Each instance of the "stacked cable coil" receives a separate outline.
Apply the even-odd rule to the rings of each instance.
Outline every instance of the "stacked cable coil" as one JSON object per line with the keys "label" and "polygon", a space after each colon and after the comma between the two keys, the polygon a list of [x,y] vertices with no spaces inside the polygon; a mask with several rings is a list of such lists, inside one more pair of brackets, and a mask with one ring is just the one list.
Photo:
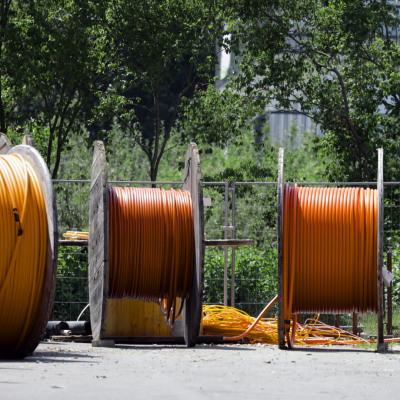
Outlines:
{"label": "stacked cable coil", "polygon": [[35,322],[41,301],[46,264],[48,229],[44,197],[38,177],[29,163],[21,155],[13,154],[0,157],[0,285],[0,353],[11,356],[16,353],[29,334]]}
{"label": "stacked cable coil", "polygon": [[[354,344],[360,342],[356,336],[318,322],[319,313],[364,313],[377,311],[377,246],[378,200],[376,190],[355,188],[299,188],[296,183],[293,187],[286,185],[284,196],[283,225],[283,270],[282,274],[284,327],[286,342],[290,348],[297,344],[320,344],[327,343]],[[278,343],[278,331],[276,319],[265,320],[261,318],[277,300],[279,296],[275,297],[255,320],[241,311],[225,307],[211,306],[205,308],[203,321],[206,334],[232,334],[237,336],[224,337],[228,341],[238,340],[247,337],[273,344]],[[297,313],[313,313],[317,315],[304,326],[297,323]]]}
{"label": "stacked cable coil", "polygon": [[286,334],[290,328],[291,315],[298,313],[324,313],[377,312],[377,190],[353,188],[299,188],[295,184],[293,188],[286,185],[284,201],[283,260],[283,303]]}
{"label": "stacked cable coil", "polygon": [[[194,252],[194,233],[192,200],[189,192],[171,189],[167,191],[162,189],[148,188],[115,188],[108,188],[109,198],[110,239],[109,272],[109,298],[114,299],[126,298],[159,303],[168,323],[172,325],[181,312],[185,300],[189,298],[192,284]],[[181,298],[180,306],[177,298]]]}

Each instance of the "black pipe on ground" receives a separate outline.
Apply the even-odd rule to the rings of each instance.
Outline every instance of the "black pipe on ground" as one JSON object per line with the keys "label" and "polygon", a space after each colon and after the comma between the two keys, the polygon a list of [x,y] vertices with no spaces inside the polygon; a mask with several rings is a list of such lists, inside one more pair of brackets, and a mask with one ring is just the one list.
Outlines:
{"label": "black pipe on ground", "polygon": [[46,332],[44,338],[50,338],[53,336],[58,336],[62,335],[61,331],[66,330],[70,330],[72,335],[90,335],[92,334],[90,321],[49,321],[46,328]]}

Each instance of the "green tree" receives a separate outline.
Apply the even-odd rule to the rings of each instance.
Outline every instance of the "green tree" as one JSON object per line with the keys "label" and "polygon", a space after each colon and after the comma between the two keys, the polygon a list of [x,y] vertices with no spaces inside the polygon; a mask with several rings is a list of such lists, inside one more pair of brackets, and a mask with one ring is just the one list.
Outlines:
{"label": "green tree", "polygon": [[27,25],[20,17],[28,6],[30,2],[25,0],[3,0],[0,5],[0,129],[3,133],[7,133],[8,127],[23,120],[25,115],[22,111],[23,102],[32,94],[32,89],[29,78],[25,69],[26,61],[24,49],[28,32]]}
{"label": "green tree", "polygon": [[208,91],[205,102],[213,102],[219,96],[219,102],[229,98],[236,100],[227,108],[233,109],[239,100],[243,104],[252,104],[251,108],[243,106],[241,114],[234,116],[234,120],[254,117],[254,108],[258,106],[260,115],[267,104],[273,104],[277,110],[292,110],[308,116],[321,126],[323,135],[316,138],[317,150],[323,155],[333,156],[325,171],[328,180],[375,181],[377,162],[376,151],[377,147],[384,147],[386,154],[386,174],[392,178],[398,175],[398,170],[394,171],[393,160],[398,160],[398,141],[397,128],[400,109],[399,85],[400,49],[397,39],[398,13],[395,6],[384,0],[378,2],[305,0],[295,3],[285,0],[248,0],[232,3],[227,33],[223,46],[235,53],[238,66],[224,91],[230,94]]}
{"label": "green tree", "polygon": [[[177,0],[173,1],[145,0],[135,1],[117,0],[103,2],[105,11],[102,17],[102,26],[110,32],[114,41],[121,43],[119,70],[106,92],[92,90],[99,102],[99,116],[103,118],[110,113],[115,116],[120,124],[142,149],[149,161],[150,178],[155,182],[161,160],[165,153],[173,149],[169,144],[180,111],[179,107],[183,99],[189,96],[195,87],[209,81],[216,65],[215,46],[215,38],[220,32],[220,23],[223,12],[222,1],[193,1]],[[154,134],[152,140],[146,142],[143,138],[141,127],[137,120],[137,110],[151,114],[154,118]],[[151,99],[131,98],[123,94],[128,87],[138,87],[151,95]],[[169,95],[173,105],[168,113],[168,118],[161,119],[160,100]],[[176,87],[181,81],[185,83],[180,87]]]}
{"label": "green tree", "polygon": [[70,149],[69,142],[70,133],[80,133],[82,121],[89,119],[92,110],[91,103],[92,99],[91,92],[99,90],[105,86],[114,69],[115,56],[119,45],[115,46],[102,26],[98,17],[99,8],[96,3],[77,0],[47,0],[42,2],[42,8],[33,3],[27,13],[30,18],[30,32],[24,55],[33,61],[26,66],[35,95],[32,100],[34,102],[35,118],[38,124],[48,128],[48,140],[45,158],[51,170],[53,178],[57,177],[63,150]]}
{"label": "green tree", "polygon": [[[91,92],[103,89],[107,84],[115,68],[115,58],[119,45],[115,44],[101,24],[98,15],[101,9],[95,2],[87,2],[79,0],[41,0],[34,2],[27,0],[3,1],[0,9],[2,21],[0,63],[1,82],[0,95],[0,127],[12,137],[27,130],[34,135],[37,140],[38,147],[46,161],[53,178],[57,177],[63,151],[71,149],[69,138],[72,133],[80,134],[82,123],[89,120],[94,110]],[[14,128],[17,123],[22,123],[22,129]]]}

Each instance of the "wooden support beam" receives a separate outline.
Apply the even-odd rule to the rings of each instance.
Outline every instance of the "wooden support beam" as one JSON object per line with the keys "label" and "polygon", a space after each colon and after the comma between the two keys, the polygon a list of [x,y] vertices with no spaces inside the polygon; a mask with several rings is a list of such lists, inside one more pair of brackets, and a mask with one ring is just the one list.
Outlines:
{"label": "wooden support beam", "polygon": [[254,245],[254,240],[252,239],[223,239],[221,240],[205,240],[205,246],[245,246]]}
{"label": "wooden support beam", "polygon": [[[245,246],[254,245],[254,239],[222,239],[220,240],[205,240],[205,246]],[[81,247],[88,247],[88,240],[59,240],[59,246],[74,247],[72,246]]]}
{"label": "wooden support beam", "polygon": [[59,246],[70,247],[88,247],[88,240],[59,240]]}
{"label": "wooden support beam", "polygon": [[12,145],[10,141],[7,136],[3,133],[0,132],[0,155],[6,155],[12,147]]}
{"label": "wooden support beam", "polygon": [[385,352],[383,318],[384,311],[383,306],[383,291],[384,285],[382,273],[383,263],[383,246],[384,224],[384,197],[383,174],[383,149],[378,149],[378,177],[377,181],[378,201],[377,242],[377,317],[378,321],[377,344],[377,352]]}
{"label": "wooden support beam", "polygon": [[284,148],[279,148],[278,171],[277,203],[278,207],[278,344],[280,349],[285,349],[284,317],[283,310],[283,235],[284,201]]}

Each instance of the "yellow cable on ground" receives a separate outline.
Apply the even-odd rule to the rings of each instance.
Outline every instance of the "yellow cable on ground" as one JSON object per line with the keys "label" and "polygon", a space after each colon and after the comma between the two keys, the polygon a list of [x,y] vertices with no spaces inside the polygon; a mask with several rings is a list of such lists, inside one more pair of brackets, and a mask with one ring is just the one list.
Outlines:
{"label": "yellow cable on ground", "polygon": [[[240,310],[231,307],[227,307],[219,305],[203,305],[203,331],[205,335],[221,335],[228,339],[226,336],[232,336],[230,339],[238,338],[242,336],[244,331],[248,331],[245,337],[249,339],[252,343],[261,343],[278,345],[278,339],[277,318],[262,318],[256,323],[257,319]],[[296,324],[294,340],[294,345],[356,345],[362,343],[375,343],[375,340],[366,340],[341,329],[325,324],[319,320],[320,314],[316,314],[312,319],[307,320],[305,324]],[[392,339],[385,339],[385,342],[399,342],[400,338],[394,338]],[[293,328],[293,321],[290,326]]]}
{"label": "yellow cable on ground", "polygon": [[0,353],[14,354],[30,333],[36,318],[42,294],[44,275],[46,266],[47,244],[47,222],[45,206],[42,190],[38,178],[29,163],[21,155],[13,154],[0,157],[0,303]]}
{"label": "yellow cable on ground", "polygon": [[[243,311],[230,307],[210,305],[208,306],[203,306],[203,332],[207,335],[213,335],[234,336],[239,335],[250,327],[257,320]],[[297,324],[294,341],[294,345],[346,344],[358,344],[367,341],[341,329],[326,325],[318,321],[319,313],[314,318],[307,321],[304,325]],[[246,337],[254,343],[258,342],[262,343],[278,345],[278,339],[277,318],[263,318],[255,325],[251,331],[247,333]]]}

